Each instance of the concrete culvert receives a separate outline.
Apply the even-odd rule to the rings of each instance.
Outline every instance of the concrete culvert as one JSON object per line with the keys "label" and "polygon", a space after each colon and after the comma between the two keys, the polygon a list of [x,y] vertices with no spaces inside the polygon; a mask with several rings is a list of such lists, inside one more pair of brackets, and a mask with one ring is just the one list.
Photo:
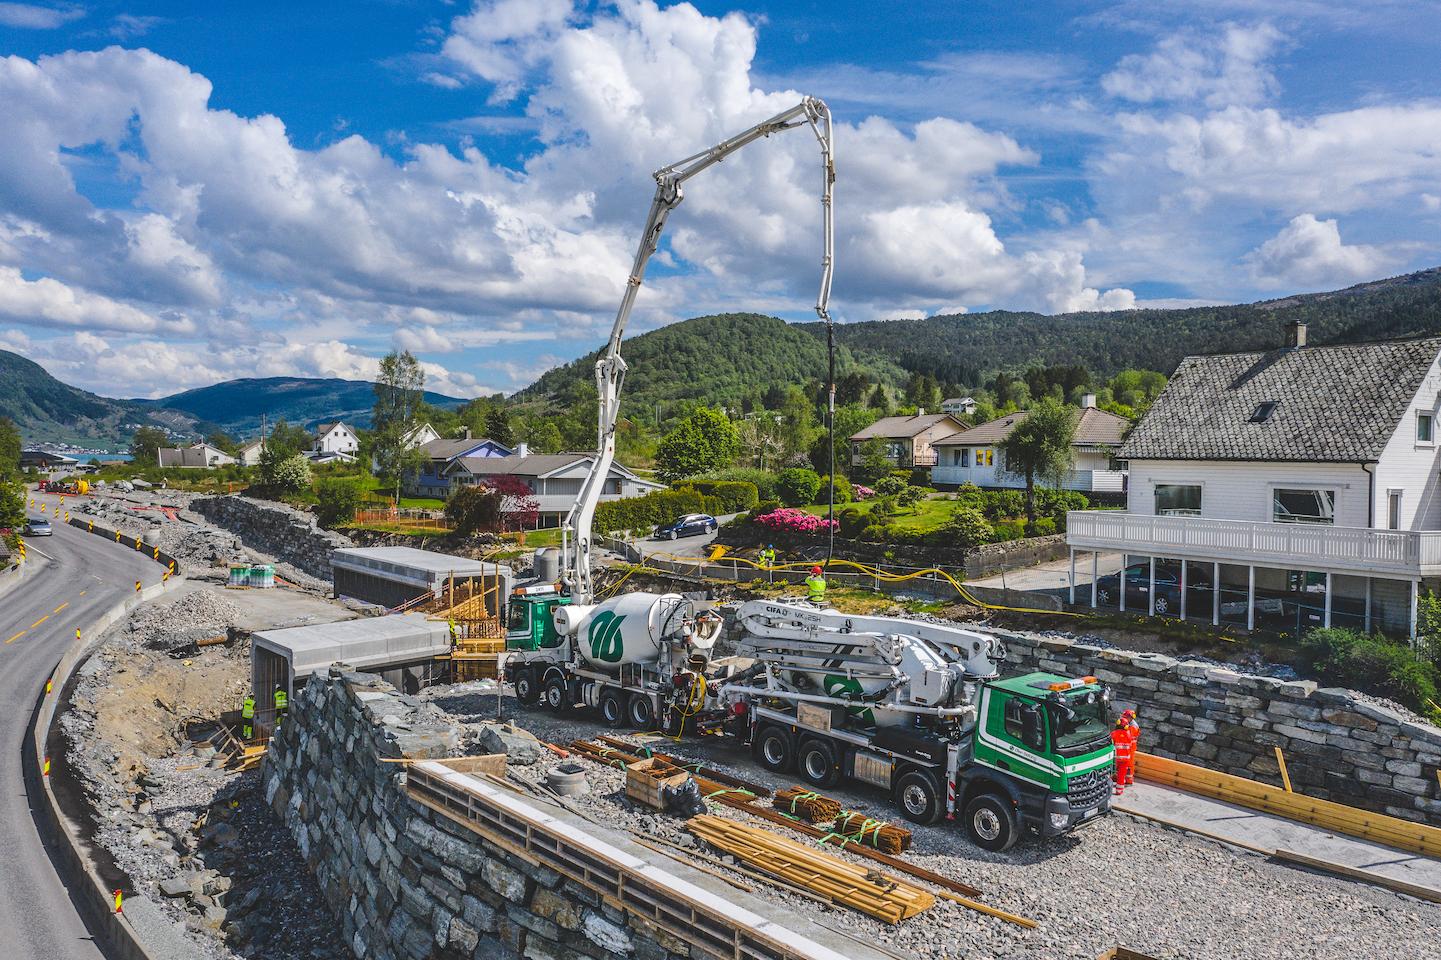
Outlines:
{"label": "concrete culvert", "polygon": [[566,762],[551,768],[547,773],[547,784],[551,790],[564,797],[573,797],[589,794],[590,788],[583,766],[574,762]]}

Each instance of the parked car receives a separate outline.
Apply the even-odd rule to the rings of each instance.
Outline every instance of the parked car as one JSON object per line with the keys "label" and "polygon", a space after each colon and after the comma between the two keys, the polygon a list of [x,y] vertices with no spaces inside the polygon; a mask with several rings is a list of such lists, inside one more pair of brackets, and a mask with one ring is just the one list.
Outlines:
{"label": "parked car", "polygon": [[32,516],[27,518],[25,526],[25,535],[32,537],[49,536],[53,535],[53,530],[50,522],[46,517]]}
{"label": "parked car", "polygon": [[673,540],[683,536],[708,534],[716,530],[718,526],[718,522],[715,517],[705,514],[689,514],[681,517],[669,524],[657,527],[654,534],[655,539],[668,539]]}
{"label": "parked car", "polygon": [[[1163,616],[1178,616],[1180,608],[1180,563],[1171,561],[1161,561],[1156,564],[1154,613]],[[1133,563],[1125,568],[1126,604],[1128,611],[1144,612],[1149,608],[1150,574],[1150,563]],[[1201,564],[1187,566],[1188,613],[1198,613],[1201,608],[1194,605],[1200,602],[1209,608],[1212,585],[1209,571]],[[1119,606],[1120,573],[1105,576],[1098,579],[1096,592],[1098,604],[1102,606]]]}

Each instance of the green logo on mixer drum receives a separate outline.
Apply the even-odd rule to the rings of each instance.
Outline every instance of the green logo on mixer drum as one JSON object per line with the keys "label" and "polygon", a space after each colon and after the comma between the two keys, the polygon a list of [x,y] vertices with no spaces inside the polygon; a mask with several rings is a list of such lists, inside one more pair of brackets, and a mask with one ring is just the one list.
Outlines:
{"label": "green logo on mixer drum", "polygon": [[620,660],[623,653],[623,642],[621,632],[621,625],[625,617],[616,615],[608,610],[595,616],[592,621],[588,633],[588,638],[590,645],[591,658],[595,660],[614,663]]}
{"label": "green logo on mixer drum", "polygon": [[[824,678],[824,684],[827,696],[843,699],[857,699],[863,696],[863,691],[858,681],[854,678],[835,675],[829,675]],[[849,714],[867,726],[875,726],[874,712],[870,707],[846,707]]]}

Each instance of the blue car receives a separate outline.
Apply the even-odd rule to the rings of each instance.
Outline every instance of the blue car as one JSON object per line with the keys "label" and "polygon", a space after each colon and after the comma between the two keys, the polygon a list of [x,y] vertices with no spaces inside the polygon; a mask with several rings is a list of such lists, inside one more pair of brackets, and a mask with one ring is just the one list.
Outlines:
{"label": "blue car", "polygon": [[689,514],[681,517],[670,524],[657,527],[654,534],[655,539],[668,539],[673,540],[685,536],[709,534],[718,528],[718,522],[715,517],[705,514]]}
{"label": "blue car", "polygon": [[49,520],[44,517],[31,516],[27,518],[25,526],[25,535],[32,537],[49,536],[53,535],[53,530]]}

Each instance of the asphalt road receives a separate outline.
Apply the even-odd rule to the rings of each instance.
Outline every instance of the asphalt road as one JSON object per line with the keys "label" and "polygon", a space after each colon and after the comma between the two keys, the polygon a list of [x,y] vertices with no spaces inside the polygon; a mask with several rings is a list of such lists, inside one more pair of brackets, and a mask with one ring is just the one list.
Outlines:
{"label": "asphalt road", "polygon": [[[637,539],[634,544],[647,555],[658,553],[679,557],[688,557],[703,558],[709,555],[711,545],[715,538],[715,532],[683,537],[672,540],[649,537]],[[734,518],[738,514],[728,514],[717,517],[718,521],[723,524]]]}
{"label": "asphalt road", "polygon": [[[133,591],[137,578],[147,586],[159,580],[162,566],[136,552],[57,522],[53,536],[27,540],[29,560],[24,579],[0,593],[0,957],[9,960],[95,960],[104,956],[58,877],[38,833],[31,806],[44,800],[28,796],[22,770],[23,749],[36,699],[54,665],[74,640],[77,627],[84,628]],[[61,498],[47,496],[39,501],[55,505]]]}

